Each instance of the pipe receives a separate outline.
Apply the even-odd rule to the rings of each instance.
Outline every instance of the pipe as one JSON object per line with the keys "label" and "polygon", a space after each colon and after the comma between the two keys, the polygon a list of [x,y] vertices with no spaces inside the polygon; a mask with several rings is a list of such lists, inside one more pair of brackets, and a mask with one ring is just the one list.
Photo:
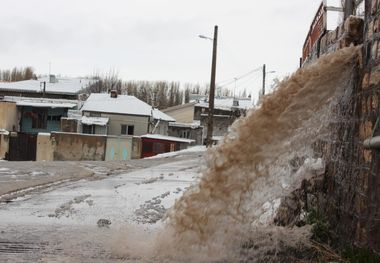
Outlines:
{"label": "pipe", "polygon": [[365,140],[363,143],[364,148],[369,149],[380,149],[380,136],[376,136]]}

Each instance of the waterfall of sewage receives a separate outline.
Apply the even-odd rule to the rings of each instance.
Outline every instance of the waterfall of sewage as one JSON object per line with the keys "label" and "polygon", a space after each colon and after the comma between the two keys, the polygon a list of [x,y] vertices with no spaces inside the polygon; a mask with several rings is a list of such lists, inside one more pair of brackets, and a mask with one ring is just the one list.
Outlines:
{"label": "waterfall of sewage", "polygon": [[[272,94],[265,96],[262,100],[261,106],[250,111],[247,116],[239,119],[232,126],[229,133],[220,144],[205,153],[206,166],[199,181],[184,193],[168,213],[164,228],[152,242],[151,252],[141,247],[132,249],[141,256],[146,255],[148,262],[234,262],[247,260],[241,252],[242,243],[252,240],[258,244],[253,250],[257,250],[257,258],[260,250],[273,249],[281,238],[281,228],[273,225],[273,219],[282,197],[299,187],[302,180],[309,178],[317,173],[323,173],[324,167],[323,161],[315,157],[312,147],[313,143],[330,135],[329,123],[337,120],[333,109],[344,100],[348,103],[352,91],[353,77],[360,55],[360,47],[350,47],[322,57],[314,63],[299,70],[281,82]],[[304,234],[301,230],[298,234],[282,233],[283,242],[298,242]],[[292,161],[296,159],[304,161],[295,167]],[[249,260],[254,261],[255,256]]]}

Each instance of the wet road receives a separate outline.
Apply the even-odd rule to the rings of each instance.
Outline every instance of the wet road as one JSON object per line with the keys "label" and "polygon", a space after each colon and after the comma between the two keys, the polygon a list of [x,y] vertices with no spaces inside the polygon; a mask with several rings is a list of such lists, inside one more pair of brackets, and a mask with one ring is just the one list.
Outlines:
{"label": "wet road", "polygon": [[172,206],[175,200],[198,178],[202,164],[202,152],[192,152],[167,158],[147,160],[142,161],[159,164],[148,168],[137,169],[124,173],[109,175],[97,180],[82,179],[78,181],[64,183],[57,186],[48,187],[19,197],[11,202],[0,204],[0,262],[134,262],[139,259],[127,257],[120,249],[124,240],[121,229],[132,226],[145,233],[159,229],[164,225],[160,219],[164,216],[166,209]]}

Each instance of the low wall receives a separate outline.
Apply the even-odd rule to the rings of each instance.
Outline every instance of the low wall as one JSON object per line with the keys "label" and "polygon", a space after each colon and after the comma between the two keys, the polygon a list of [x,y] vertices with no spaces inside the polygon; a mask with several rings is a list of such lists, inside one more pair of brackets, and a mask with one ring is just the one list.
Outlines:
{"label": "low wall", "polygon": [[93,161],[105,161],[105,155],[107,136],[90,135],[71,133],[51,133],[51,139],[54,146],[54,150],[53,159],[56,161],[86,161],[84,160]]}
{"label": "low wall", "polygon": [[37,137],[36,159],[36,161],[53,161],[54,159],[54,146],[51,139],[51,134],[49,133],[39,133]]}
{"label": "low wall", "polygon": [[[124,161],[132,159],[140,159],[141,155],[141,137],[123,136],[122,137],[112,136],[93,135],[73,133],[66,133],[58,132],[53,134],[45,133],[39,133],[37,138],[36,161],[110,161]],[[1,133],[0,135],[0,159],[8,150],[8,143],[3,143]],[[5,139],[4,141],[6,142],[9,140]]]}

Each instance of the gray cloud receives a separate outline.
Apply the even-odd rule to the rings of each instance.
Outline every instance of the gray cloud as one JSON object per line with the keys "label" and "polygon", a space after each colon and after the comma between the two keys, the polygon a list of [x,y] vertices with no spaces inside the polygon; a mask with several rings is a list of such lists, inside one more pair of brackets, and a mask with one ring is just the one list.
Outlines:
{"label": "gray cloud", "polygon": [[[169,0],[83,0],[79,1],[69,0],[21,0],[17,1],[3,0],[0,16],[0,69],[17,65],[32,65],[41,73],[47,72],[48,62],[52,60],[54,72],[73,76],[89,74],[95,69],[106,71],[112,68],[118,71],[122,77],[133,79],[161,79],[200,82],[208,82],[211,59],[211,43],[197,38],[198,33],[212,36],[213,25],[220,25],[220,43],[218,53],[218,79],[228,79],[246,72],[264,63],[277,71],[280,76],[290,72],[297,68],[303,42],[312,18],[321,0],[291,0],[287,1],[269,0],[265,1],[251,0],[237,0],[233,2],[225,0],[195,0],[191,1]],[[257,89],[259,85],[252,82],[252,89]]]}

